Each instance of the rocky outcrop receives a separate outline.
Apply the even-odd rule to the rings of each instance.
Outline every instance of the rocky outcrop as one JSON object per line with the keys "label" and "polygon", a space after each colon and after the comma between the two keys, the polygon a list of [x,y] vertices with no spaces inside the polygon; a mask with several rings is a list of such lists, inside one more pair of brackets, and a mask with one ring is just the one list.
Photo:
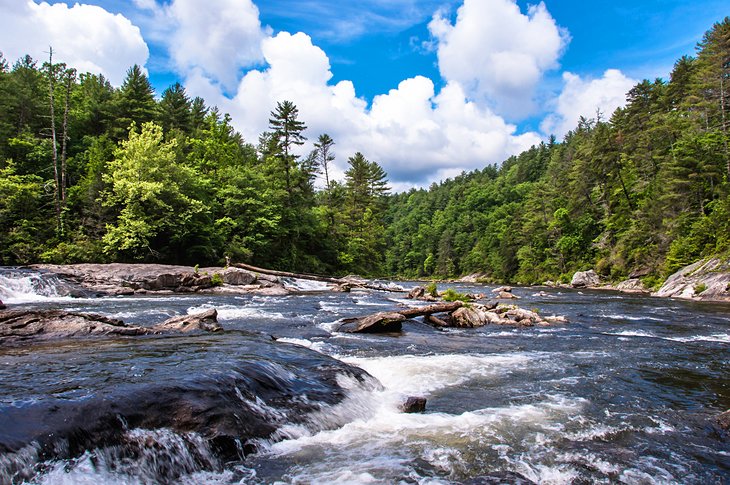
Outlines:
{"label": "rocky outcrop", "polygon": [[467,328],[481,327],[490,324],[496,325],[523,326],[548,325],[551,323],[564,323],[568,321],[561,317],[549,317],[543,318],[538,313],[528,310],[522,309],[513,305],[499,305],[495,308],[490,308],[484,305],[472,304],[467,307],[460,308],[451,314],[451,322],[452,326]]}
{"label": "rocky outcrop", "polygon": [[121,336],[134,336],[178,332],[204,331],[213,332],[223,330],[217,321],[217,310],[211,309],[203,313],[174,317],[152,327],[146,327],[127,324],[120,320],[94,314],[86,314],[56,310],[14,310],[0,311],[0,344],[16,344],[42,340],[49,340],[82,337]]}
{"label": "rocky outcrop", "polygon": [[35,265],[31,268],[50,273],[79,285],[88,290],[98,294],[115,295],[128,295],[137,293],[160,292],[176,292],[180,293],[205,291],[226,293],[249,293],[274,287],[282,294],[289,294],[276,276],[258,274],[242,269],[232,267],[226,268],[215,267],[199,269],[193,267],[155,264],[134,264],[112,263],[107,264],[39,265]]}
{"label": "rocky outcrop", "polygon": [[649,291],[642,282],[639,278],[631,278],[621,282],[613,286],[612,289],[627,293],[649,293]]}
{"label": "rocky outcrop", "polygon": [[378,333],[397,332],[402,329],[402,322],[406,320],[405,316],[399,313],[393,312],[380,312],[375,314],[367,316],[363,318],[349,319],[344,321],[343,325],[339,327],[338,331],[352,333]]}
{"label": "rocky outcrop", "polygon": [[[255,451],[258,440],[282,438],[275,433],[279,427],[290,424],[306,424],[311,412],[319,412],[342,401],[348,392],[340,385],[343,376],[355,381],[378,384],[364,371],[299,346],[287,346],[252,337],[241,341],[242,353],[204,366],[180,352],[176,372],[152,371],[132,380],[112,373],[109,386],[95,390],[76,400],[49,396],[20,406],[3,401],[0,406],[0,478],[13,477],[12,483],[32,482],[39,465],[47,461],[71,459],[96,450],[118,464],[153,458],[162,460],[150,467],[144,483],[178,483],[176,477],[198,470],[215,470],[217,461],[242,460],[242,455]],[[180,468],[184,463],[165,463],[164,444],[155,439],[156,433],[168,433],[179,438],[180,445],[184,447],[191,432],[204,444],[207,454],[197,455],[193,446],[190,453],[202,462],[191,469]],[[168,348],[169,352],[177,352],[174,345]]]}
{"label": "rocky outcrop", "polygon": [[590,271],[576,272],[573,277],[570,284],[574,288],[589,288],[599,286],[601,282],[599,277],[594,270],[588,270]]}
{"label": "rocky outcrop", "polygon": [[716,301],[730,301],[730,260],[717,258],[702,260],[681,269],[669,277],[662,286],[653,296]]}
{"label": "rocky outcrop", "polygon": [[475,273],[463,277],[456,281],[463,283],[479,283],[484,282],[489,280],[489,276],[485,273]]}

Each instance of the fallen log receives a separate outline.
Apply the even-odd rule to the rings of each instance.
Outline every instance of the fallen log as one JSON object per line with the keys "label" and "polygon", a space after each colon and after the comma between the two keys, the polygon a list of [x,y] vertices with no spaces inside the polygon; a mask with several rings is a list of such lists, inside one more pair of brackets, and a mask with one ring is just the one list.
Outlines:
{"label": "fallen log", "polygon": [[461,300],[456,302],[444,303],[392,311],[388,312],[381,312],[363,317],[346,319],[337,331],[352,333],[379,333],[399,331],[402,329],[402,322],[408,319],[420,316],[430,316],[437,313],[451,312],[463,306]]}
{"label": "fallen log", "polygon": [[[230,266],[258,273],[270,275],[278,277],[290,278],[330,283],[338,285],[338,288],[346,287],[349,288],[355,287],[379,291],[384,291],[402,293],[402,289],[393,289],[380,285],[373,285],[366,283],[356,282],[352,280],[341,278],[334,278],[325,276],[306,273],[294,273],[261,268],[243,263],[231,263]],[[343,291],[341,289],[337,291]]]}

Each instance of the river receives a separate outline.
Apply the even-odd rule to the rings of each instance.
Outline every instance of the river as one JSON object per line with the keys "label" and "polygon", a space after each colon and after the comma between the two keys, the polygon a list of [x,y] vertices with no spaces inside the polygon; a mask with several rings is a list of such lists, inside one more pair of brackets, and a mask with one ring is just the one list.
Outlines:
{"label": "river", "polygon": [[[252,451],[222,462],[202,437],[165,430],[129,429],[128,436],[141,437],[145,450],[131,459],[111,446],[86,450],[72,458],[42,460],[30,451],[0,455],[0,483],[82,484],[203,483],[409,483],[430,484],[545,483],[714,484],[730,483],[730,439],[713,425],[713,417],[730,408],[730,306],[605,292],[541,288],[514,288],[520,307],[568,317],[569,324],[524,328],[496,327],[438,330],[417,321],[405,323],[403,332],[392,336],[336,333],[338,319],[382,311],[408,301],[398,294],[375,292],[329,293],[313,285],[302,285],[303,293],[284,297],[192,295],[136,296],[104,298],[70,298],[54,296],[54,281],[42,281],[33,273],[6,272],[0,279],[0,298],[12,308],[53,308],[105,314],[134,324],[151,325],[172,316],[216,307],[224,332],[217,334],[77,340],[0,349],[0,424],[52,399],[78,405],[132,383],[178,379],[181,372],[191,375],[225,371],[243,360],[267,363],[270,372],[292,377],[308,358],[315,362],[322,354],[365,370],[376,379],[337,378],[345,397],[337,403],[318,402],[300,419],[283,418],[282,410],[257,397],[261,416],[269,416],[277,429],[269,438],[256,440]],[[404,414],[397,409],[408,395],[428,398],[425,414]],[[494,287],[455,285],[456,290],[488,293]],[[308,390],[292,398],[315,401],[315,394]]]}

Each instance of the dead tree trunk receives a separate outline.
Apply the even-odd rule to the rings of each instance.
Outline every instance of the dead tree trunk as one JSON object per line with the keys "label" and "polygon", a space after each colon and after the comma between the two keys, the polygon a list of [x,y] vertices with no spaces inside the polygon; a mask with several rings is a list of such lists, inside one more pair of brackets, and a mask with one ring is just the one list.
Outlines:
{"label": "dead tree trunk", "polygon": [[[402,327],[402,322],[408,319],[420,316],[425,316],[429,317],[434,314],[441,313],[452,312],[463,306],[463,302],[457,301],[455,302],[435,304],[422,307],[411,308],[386,312],[382,312],[370,315],[364,317],[345,319],[338,330],[350,333],[378,333],[400,331]],[[443,320],[435,319],[441,322]]]}
{"label": "dead tree trunk", "polygon": [[242,263],[232,263],[231,266],[250,271],[279,277],[299,279],[323,282],[339,285],[347,285],[360,288],[373,290],[399,293],[403,293],[402,290],[387,288],[387,287],[365,283],[354,282],[350,280],[329,277],[318,275],[303,273],[295,273],[266,269]]}

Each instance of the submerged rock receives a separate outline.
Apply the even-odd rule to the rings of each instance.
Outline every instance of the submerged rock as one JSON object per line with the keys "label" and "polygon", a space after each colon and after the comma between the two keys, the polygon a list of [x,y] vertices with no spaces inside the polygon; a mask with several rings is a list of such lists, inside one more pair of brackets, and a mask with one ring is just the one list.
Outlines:
{"label": "submerged rock", "polygon": [[716,417],[716,420],[719,426],[723,429],[727,431],[730,431],[730,410],[727,411],[721,414]]}
{"label": "submerged rock", "polygon": [[211,309],[200,313],[173,317],[163,322],[152,327],[152,332],[169,332],[173,331],[188,332],[199,330],[211,332],[216,332],[224,330],[217,321],[217,309]]}
{"label": "submerged rock", "polygon": [[424,397],[409,396],[398,408],[404,413],[421,413],[425,412],[426,407],[427,399]]}

